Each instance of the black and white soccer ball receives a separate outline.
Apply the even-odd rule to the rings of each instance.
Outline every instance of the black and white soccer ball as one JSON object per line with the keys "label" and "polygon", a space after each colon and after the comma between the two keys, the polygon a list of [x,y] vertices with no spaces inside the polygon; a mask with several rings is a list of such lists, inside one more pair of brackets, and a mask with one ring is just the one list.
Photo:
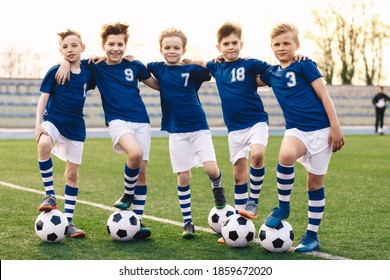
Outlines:
{"label": "black and white soccer ball", "polygon": [[263,224],[260,228],[258,235],[261,246],[266,250],[273,253],[282,253],[288,251],[292,247],[294,238],[294,232],[290,224],[287,221],[283,220],[282,221],[277,228],[271,228]]}
{"label": "black and white soccer ball", "polygon": [[140,221],[137,215],[133,211],[129,210],[118,210],[111,214],[107,221],[107,230],[111,238],[118,241],[128,241],[132,240],[134,236],[140,229]]}
{"label": "black and white soccer ball", "polygon": [[35,222],[35,231],[37,235],[42,241],[51,243],[56,242],[60,242],[65,238],[68,231],[68,222],[66,216],[60,211],[55,209],[48,212],[43,212],[39,214]]}
{"label": "black and white soccer ball", "polygon": [[234,247],[244,247],[248,245],[253,242],[256,230],[254,225],[252,221],[238,214],[234,214],[229,217],[223,222],[222,226],[221,233],[227,245]]}
{"label": "black and white soccer ball", "polygon": [[228,205],[227,205],[222,209],[218,209],[214,206],[210,211],[208,217],[208,223],[211,228],[218,234],[220,234],[221,233],[222,223],[230,216],[235,214],[235,210],[232,206]]}

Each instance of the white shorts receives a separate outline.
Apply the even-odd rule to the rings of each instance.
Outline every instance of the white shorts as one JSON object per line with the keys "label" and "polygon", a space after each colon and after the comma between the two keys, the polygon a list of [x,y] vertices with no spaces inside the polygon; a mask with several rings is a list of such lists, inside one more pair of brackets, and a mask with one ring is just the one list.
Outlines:
{"label": "white shorts", "polygon": [[170,156],[172,168],[174,173],[187,171],[194,167],[200,167],[204,162],[211,161],[216,161],[216,157],[214,147],[212,140],[211,131],[207,130],[200,130],[200,131],[184,133],[173,133],[169,134],[169,146]]}
{"label": "white shorts", "polygon": [[243,158],[248,159],[249,152],[252,145],[256,144],[260,144],[266,147],[268,142],[268,124],[264,122],[260,122],[250,127],[245,129],[229,132],[228,137],[229,148],[230,156],[230,162],[234,165],[238,159]]}
{"label": "white shorts", "polygon": [[150,124],[146,123],[140,123],[128,122],[121,120],[113,120],[109,122],[109,133],[112,140],[113,146],[114,151],[118,153],[125,153],[118,144],[120,139],[123,134],[128,133],[133,134],[139,143],[143,151],[143,160],[148,161],[150,152],[151,136]]}
{"label": "white shorts", "polygon": [[83,152],[84,142],[79,141],[71,140],[61,135],[55,125],[48,121],[43,121],[42,126],[48,133],[52,140],[54,145],[51,152],[55,156],[64,161],[68,161],[74,164],[80,165],[82,161],[82,156]]}
{"label": "white shorts", "polygon": [[305,167],[307,171],[313,174],[318,175],[325,175],[327,171],[330,161],[332,154],[332,148],[328,143],[328,139],[330,131],[330,127],[322,129],[308,132],[301,131],[295,128],[286,130],[284,136],[294,136],[301,140],[304,144],[307,150],[306,154],[297,160],[299,162]]}

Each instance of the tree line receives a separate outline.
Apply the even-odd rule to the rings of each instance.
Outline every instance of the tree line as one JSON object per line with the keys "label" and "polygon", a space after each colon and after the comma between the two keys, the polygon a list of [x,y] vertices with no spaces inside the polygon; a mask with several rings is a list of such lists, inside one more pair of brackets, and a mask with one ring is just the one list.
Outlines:
{"label": "tree line", "polygon": [[[353,0],[323,1],[317,0],[312,2],[312,8],[311,12],[314,20],[314,24],[310,31],[305,35],[305,39],[313,41],[316,47],[314,53],[317,64],[322,73],[327,84],[331,85],[336,84],[348,85],[357,84],[373,85],[380,84],[383,80],[384,47],[389,45],[390,31],[390,26],[384,22],[379,13],[375,9],[375,0]],[[11,46],[7,50],[0,54],[0,77],[7,78],[41,78],[43,71],[42,55],[28,51],[22,53]]]}

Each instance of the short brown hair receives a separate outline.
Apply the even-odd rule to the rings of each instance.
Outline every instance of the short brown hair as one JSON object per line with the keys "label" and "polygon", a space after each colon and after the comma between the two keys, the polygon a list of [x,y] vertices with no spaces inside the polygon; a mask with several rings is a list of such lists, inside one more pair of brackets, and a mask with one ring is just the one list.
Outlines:
{"label": "short brown hair", "polygon": [[104,24],[102,27],[100,34],[102,41],[103,44],[105,44],[109,35],[117,35],[124,34],[125,36],[125,43],[127,44],[129,37],[128,29],[129,25],[124,23],[116,22],[117,23]]}
{"label": "short brown hair", "polygon": [[298,36],[298,29],[296,25],[291,23],[278,23],[272,30],[270,34],[270,36],[271,40],[278,36],[287,32],[291,32],[294,34],[295,38],[294,38],[297,43],[299,41]]}
{"label": "short brown hair", "polygon": [[59,37],[59,42],[61,46],[61,43],[66,37],[71,36],[73,35],[78,37],[80,40],[82,45],[82,39],[80,33],[74,30],[68,29],[65,30],[65,31],[57,33],[57,34]]}
{"label": "short brown hair", "polygon": [[163,30],[159,37],[159,44],[161,48],[163,39],[170,37],[174,37],[172,36],[178,37],[182,40],[183,44],[183,48],[186,48],[187,42],[187,38],[183,31],[177,29],[173,27]]}
{"label": "short brown hair", "polygon": [[219,44],[221,42],[223,38],[230,36],[231,34],[235,34],[241,41],[242,33],[242,29],[240,25],[235,23],[230,22],[226,22],[218,29],[217,34],[217,40]]}

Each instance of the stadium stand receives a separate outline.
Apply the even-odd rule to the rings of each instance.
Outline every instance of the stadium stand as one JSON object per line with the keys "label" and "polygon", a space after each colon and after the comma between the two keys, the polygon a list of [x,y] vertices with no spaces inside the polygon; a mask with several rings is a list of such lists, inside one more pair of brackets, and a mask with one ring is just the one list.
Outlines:
{"label": "stadium stand", "polygon": [[[40,94],[39,89],[41,80],[0,79],[0,128],[33,128],[35,124],[35,113],[36,107]],[[377,90],[377,87],[369,86],[327,86],[329,92],[335,104],[342,127],[343,126],[372,126],[375,120],[374,109],[371,103],[371,99]],[[224,127],[220,102],[215,83],[212,81],[203,84],[199,92],[199,96],[207,115],[210,127]],[[101,104],[99,90],[89,91],[84,112],[86,123],[88,128],[100,128],[104,127],[104,116]],[[159,129],[161,114],[159,93],[147,87],[140,83],[140,90],[151,120],[152,127]],[[270,126],[284,126],[283,115],[270,87],[258,88],[258,93],[262,98],[266,110],[269,114],[270,122]],[[389,117],[390,110],[387,110],[385,120]],[[389,92],[390,88],[385,88],[385,92]]]}

